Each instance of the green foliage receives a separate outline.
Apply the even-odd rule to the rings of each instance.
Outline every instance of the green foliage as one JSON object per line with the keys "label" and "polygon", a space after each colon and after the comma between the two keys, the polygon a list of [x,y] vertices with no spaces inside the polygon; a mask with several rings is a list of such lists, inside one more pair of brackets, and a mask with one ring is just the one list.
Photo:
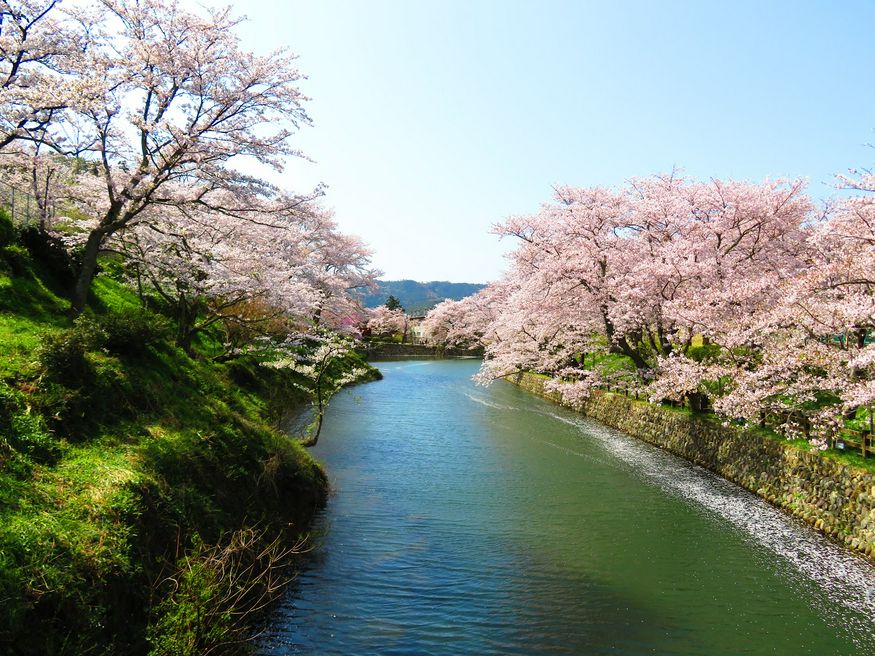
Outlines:
{"label": "green foliage", "polygon": [[7,211],[4,208],[0,207],[0,248],[8,246],[14,243],[16,236],[16,230],[11,218]]}
{"label": "green foliage", "polygon": [[[288,372],[268,371],[245,361],[220,364],[203,357],[194,359],[172,344],[170,321],[141,308],[136,293],[106,275],[94,280],[92,305],[72,324],[65,316],[67,305],[51,266],[21,250],[23,275],[0,275],[0,601],[0,654],[146,654],[147,618],[156,619],[148,634],[157,641],[170,626],[155,609],[166,591],[153,588],[154,583],[169,576],[179,578],[179,553],[189,553],[195,534],[210,543],[254,522],[270,528],[292,525],[300,531],[326,496],[324,473],[302,447],[270,424],[296,400],[283,393],[293,387]],[[174,615],[174,600],[161,607]]]}
{"label": "green foliage", "polygon": [[161,344],[170,334],[167,320],[139,308],[126,312],[111,312],[96,316],[81,315],[70,328],[45,333],[36,354],[40,372],[39,393],[34,398],[35,403],[50,417],[50,427],[74,439],[81,439],[107,419],[126,419],[154,406],[154,388],[138,389],[135,380],[141,372],[132,370],[132,363],[119,358],[143,358],[151,347]]}
{"label": "green foliage", "polygon": [[123,312],[113,311],[100,317],[98,323],[105,337],[103,344],[108,351],[120,355],[128,355],[143,354],[148,347],[167,340],[171,333],[169,321],[160,316],[141,308],[137,308]]}
{"label": "green foliage", "polygon": [[151,656],[195,656],[208,653],[240,654],[249,653],[250,622],[283,588],[291,579],[290,558],[304,546],[303,542],[287,542],[282,532],[269,540],[268,532],[249,528],[233,532],[229,537],[225,536],[215,545],[207,545],[196,535],[190,548],[177,563],[177,574],[165,580],[169,592],[155,610],[156,619],[150,627],[149,640],[152,645]]}
{"label": "green foliage", "polygon": [[[158,605],[156,612],[158,619],[149,628],[149,641],[152,645],[151,656],[197,656],[207,648],[213,648],[229,641],[230,612],[213,609],[212,602],[216,595],[218,584],[218,573],[208,566],[205,557],[206,547],[197,535],[191,552],[180,561],[177,568],[180,574],[174,581],[175,589]],[[207,615],[216,615],[211,622],[207,622]]]}
{"label": "green foliage", "polygon": [[400,302],[395,296],[390,294],[387,299],[384,306],[390,310],[403,310],[402,304]]}
{"label": "green foliage", "polygon": [[79,266],[77,253],[70,254],[60,239],[36,226],[27,226],[21,230],[19,241],[50,279],[50,284],[56,288],[64,295],[69,294]]}
{"label": "green foliage", "polygon": [[[24,249],[18,246],[10,246],[0,251],[7,261],[12,257],[17,261],[14,267],[0,268],[0,316],[7,325],[15,325],[20,332],[35,335],[41,327],[58,327],[70,325],[65,315],[68,304],[59,291],[50,273]],[[0,339],[2,339],[2,329],[0,329]]]}
{"label": "green foliage", "polygon": [[2,463],[4,454],[11,460],[16,460],[18,474],[29,471],[25,460],[14,458],[20,454],[38,462],[55,462],[60,454],[60,444],[48,431],[43,416],[29,412],[22,393],[0,382],[0,463]]}
{"label": "green foliage", "polygon": [[700,344],[691,346],[686,353],[687,357],[697,362],[713,361],[720,355],[721,349],[718,345],[711,343],[707,344]]}
{"label": "green foliage", "polygon": [[91,286],[90,306],[96,313],[101,314],[112,312],[126,313],[140,308],[142,304],[135,291],[125,285],[123,276],[116,278],[117,272],[113,272],[114,267],[112,259],[108,262],[101,260],[101,267],[107,266],[109,271],[103,272],[94,279]]}
{"label": "green foliage", "polygon": [[0,273],[7,273],[16,276],[21,276],[25,274],[27,269],[27,252],[23,247],[16,245],[8,245],[4,247],[0,247]]}
{"label": "green foliage", "polygon": [[37,353],[37,358],[45,376],[50,380],[58,382],[70,388],[81,388],[93,382],[94,375],[93,368],[86,355],[87,351],[98,348],[105,337],[97,323],[85,317],[79,317],[73,328],[59,331],[46,333],[42,339],[42,344]]}
{"label": "green foliage", "polygon": [[852,430],[859,431],[870,431],[875,425],[875,415],[872,414],[875,409],[871,406],[860,406],[854,413],[853,417],[848,418],[846,422],[846,427]]}

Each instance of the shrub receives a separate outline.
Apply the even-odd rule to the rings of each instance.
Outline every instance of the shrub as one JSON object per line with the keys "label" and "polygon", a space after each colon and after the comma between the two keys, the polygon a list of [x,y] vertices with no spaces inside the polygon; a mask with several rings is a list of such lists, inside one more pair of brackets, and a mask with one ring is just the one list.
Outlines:
{"label": "shrub", "polygon": [[0,383],[0,428],[3,428],[8,422],[12,415],[19,408],[19,401],[16,394],[9,386],[4,383]]}
{"label": "shrub", "polygon": [[116,354],[137,352],[159,339],[167,327],[161,319],[146,312],[118,312],[94,319],[83,315],[76,319],[72,328],[49,333],[44,336],[37,355],[42,374],[37,402],[53,430],[75,440],[86,438],[94,432],[95,426],[107,421],[115,421],[132,416],[150,404],[152,397],[135,388],[129,370]]}
{"label": "shrub", "polygon": [[0,207],[0,248],[10,245],[15,242],[16,232],[15,227],[10,216],[6,210]]}
{"label": "shrub", "polygon": [[55,333],[49,333],[44,336],[40,347],[37,353],[38,360],[45,374],[64,383],[75,384],[83,379],[89,368],[84,345],[80,339],[71,331],[63,331]]}
{"label": "shrub", "polygon": [[41,416],[27,412],[20,394],[7,385],[0,383],[0,442],[7,448],[41,462],[55,462],[60,454],[60,447],[56,439],[49,433]]}
{"label": "shrub", "polygon": [[704,344],[690,347],[687,351],[687,357],[692,360],[699,362],[712,361],[720,355],[721,351],[720,347],[715,344]]}
{"label": "shrub", "polygon": [[8,245],[4,247],[0,244],[0,271],[9,273],[15,276],[23,276],[27,271],[28,254],[26,250],[20,246],[16,245]]}
{"label": "shrub", "polygon": [[41,417],[32,414],[20,413],[12,418],[8,439],[9,445],[18,452],[25,455],[38,462],[45,463],[55,463],[61,455],[61,448],[57,439],[48,431]]}
{"label": "shrub", "polygon": [[143,353],[148,345],[154,344],[169,336],[169,323],[163,318],[143,309],[136,309],[123,312],[111,312],[98,318],[98,324],[105,338],[104,345],[110,352],[121,355]]}
{"label": "shrub", "polygon": [[293,578],[293,557],[306,549],[304,541],[288,546],[280,533],[271,540],[265,530],[245,528],[235,532],[220,545],[206,546],[196,534],[193,547],[177,564],[177,573],[164,581],[172,590],[155,609],[155,618],[149,629],[149,640],[152,645],[150,656],[193,656],[210,653],[249,654],[253,636],[249,624],[275,599]]}
{"label": "shrub", "polygon": [[78,266],[74,258],[68,253],[61,240],[36,227],[30,226],[22,229],[19,240],[34,259],[42,263],[57,283],[69,288],[75,279]]}
{"label": "shrub", "polygon": [[48,377],[69,387],[78,388],[90,383],[93,376],[93,371],[86,355],[87,351],[100,348],[106,339],[106,335],[97,323],[83,316],[78,318],[71,329],[48,333],[43,337],[42,344],[37,353],[38,360],[44,372]]}

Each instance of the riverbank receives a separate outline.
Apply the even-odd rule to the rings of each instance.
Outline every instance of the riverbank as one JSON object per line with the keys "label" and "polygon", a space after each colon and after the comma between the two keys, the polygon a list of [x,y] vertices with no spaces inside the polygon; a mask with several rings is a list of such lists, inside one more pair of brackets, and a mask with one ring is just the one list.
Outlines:
{"label": "riverbank", "polygon": [[0,654],[200,654],[220,644],[242,646],[255,611],[277,594],[291,573],[292,546],[303,537],[316,510],[324,505],[328,484],[323,470],[297,441],[276,428],[290,406],[306,402],[288,371],[266,368],[250,357],[221,361],[210,356],[218,345],[202,334],[190,354],[174,345],[172,319],[143,308],[135,292],[110,275],[97,276],[87,312],[73,323],[66,317],[67,299],[62,276],[54,275],[52,261],[13,244],[0,251]]}
{"label": "riverbank", "polygon": [[727,426],[668,408],[597,390],[583,405],[577,406],[564,402],[558,392],[547,391],[544,387],[549,378],[529,373],[521,373],[507,380],[536,395],[577,411],[604,424],[664,449],[712,471],[760,496],[776,506],[785,510],[838,542],[875,561],[875,477],[871,472],[823,457],[814,452],[807,452],[792,444],[731,426]]}
{"label": "riverbank", "polygon": [[431,346],[423,344],[413,344],[386,342],[364,342],[361,347],[361,352],[368,361],[381,361],[422,358],[427,359],[458,358],[482,358],[484,349],[465,349],[440,346]]}

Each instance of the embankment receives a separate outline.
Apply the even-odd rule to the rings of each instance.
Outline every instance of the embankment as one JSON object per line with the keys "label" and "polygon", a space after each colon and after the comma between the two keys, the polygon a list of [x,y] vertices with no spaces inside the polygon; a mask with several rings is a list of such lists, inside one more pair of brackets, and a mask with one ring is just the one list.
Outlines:
{"label": "embankment", "polygon": [[405,359],[406,358],[430,358],[434,359],[468,357],[482,357],[483,349],[471,349],[449,348],[417,344],[371,342],[363,345],[362,350],[367,360],[372,361]]}
{"label": "embankment", "polygon": [[[73,323],[67,317],[67,261],[15,244],[0,247],[0,654],[66,656],[71,655],[194,656],[240,645],[250,636],[249,624],[291,575],[289,545],[294,546],[327,496],[327,476],[300,443],[276,427],[289,408],[308,401],[291,372],[262,366],[253,356],[221,361],[212,357],[219,338],[202,333],[191,354],[175,345],[173,317],[143,307],[138,294],[108,272],[95,278],[88,309]],[[353,355],[327,374],[338,378],[363,363]]]}
{"label": "embankment", "polygon": [[807,452],[789,443],[652,404],[597,390],[583,405],[576,407],[564,402],[558,393],[545,390],[546,377],[524,373],[508,378],[511,382],[532,393],[580,412],[606,425],[662,448],[710,470],[757,494],[776,506],[784,509],[844,545],[875,560],[875,476],[870,472],[823,457],[815,452]]}

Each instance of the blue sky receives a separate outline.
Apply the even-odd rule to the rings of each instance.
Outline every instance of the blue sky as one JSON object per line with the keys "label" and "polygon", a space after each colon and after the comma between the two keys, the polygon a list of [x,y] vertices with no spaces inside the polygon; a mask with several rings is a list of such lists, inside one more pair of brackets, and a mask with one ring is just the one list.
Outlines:
{"label": "blue sky", "polygon": [[852,167],[871,167],[875,152],[863,145],[875,141],[875,2],[553,2],[288,0],[235,5],[250,20],[240,28],[244,46],[257,51],[286,46],[298,54],[314,127],[303,128],[295,143],[316,162],[292,162],[281,183],[296,191],[323,180],[328,186],[327,199],[344,231],[359,234],[375,250],[374,263],[389,278],[483,282],[499,277],[508,245],[489,234],[490,226],[509,215],[529,213],[550,198],[552,184],[619,185],[626,179],[680,168],[694,178],[728,177],[756,181],[768,177],[805,177],[815,197],[830,195],[833,176]]}

